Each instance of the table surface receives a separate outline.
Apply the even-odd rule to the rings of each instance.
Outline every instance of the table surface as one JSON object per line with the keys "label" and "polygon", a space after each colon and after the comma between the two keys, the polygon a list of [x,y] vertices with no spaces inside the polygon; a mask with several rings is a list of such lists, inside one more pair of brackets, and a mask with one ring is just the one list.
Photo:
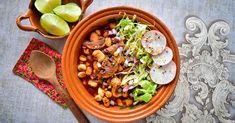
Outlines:
{"label": "table surface", "polygon": [[[33,32],[26,32],[19,29],[18,28],[15,23],[17,16],[24,13],[28,6],[29,0],[0,0],[0,69],[0,123],[52,123],[50,122],[58,123],[76,123],[75,119],[70,111],[62,109],[59,105],[55,104],[50,98],[37,89],[31,84],[19,77],[14,75],[11,71],[20,56],[28,44],[30,40],[34,37],[48,44],[53,48],[61,52],[62,51],[65,40],[56,41],[48,40]],[[187,17],[192,16],[196,16],[202,19],[208,25],[215,20],[220,19],[224,20],[230,25],[230,33],[228,36],[230,43],[228,47],[233,52],[235,52],[234,46],[235,42],[235,0],[159,0],[94,0],[93,4],[87,9],[86,16],[98,10],[113,6],[126,5],[139,8],[151,13],[163,21],[172,32],[178,44],[181,44],[184,40],[185,28],[184,24]],[[91,122],[104,122],[90,115],[86,113]],[[141,120],[137,122],[145,122],[145,120]],[[235,77],[232,77],[233,81]]]}

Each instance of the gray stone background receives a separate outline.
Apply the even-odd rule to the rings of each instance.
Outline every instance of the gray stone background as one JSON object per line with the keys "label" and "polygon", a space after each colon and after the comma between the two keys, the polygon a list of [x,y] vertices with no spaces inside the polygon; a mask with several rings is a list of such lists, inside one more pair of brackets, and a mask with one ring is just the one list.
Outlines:
{"label": "gray stone background", "polygon": [[[14,75],[11,71],[19,57],[27,46],[32,37],[34,37],[48,44],[53,48],[61,52],[62,51],[65,40],[58,41],[54,41],[46,39],[33,32],[28,32],[22,31],[17,27],[15,23],[17,16],[24,13],[28,6],[29,0],[0,0],[0,123],[75,123],[76,121],[71,112],[63,109],[31,84],[19,77]],[[202,19],[208,25],[216,20],[224,20],[230,25],[229,44],[228,48],[233,52],[235,52],[235,39],[235,0],[94,0],[93,4],[87,9],[86,16],[98,10],[113,6],[126,5],[139,8],[151,13],[163,21],[172,32],[179,46],[184,40],[185,28],[184,23],[186,18],[190,16],[196,16]],[[104,122],[86,113],[89,118],[93,123]],[[234,76],[235,67],[229,64],[229,70]],[[231,80],[235,80],[235,76],[230,77]],[[145,122],[142,120],[138,122]]]}

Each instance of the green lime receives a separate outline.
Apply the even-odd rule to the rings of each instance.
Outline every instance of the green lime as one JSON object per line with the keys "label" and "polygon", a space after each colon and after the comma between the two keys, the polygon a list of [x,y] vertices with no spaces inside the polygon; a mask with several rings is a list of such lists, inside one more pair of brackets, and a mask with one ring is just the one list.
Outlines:
{"label": "green lime", "polygon": [[54,8],[56,8],[56,7],[61,5],[61,0],[36,0],[34,4],[38,11],[42,13],[52,13]]}
{"label": "green lime", "polygon": [[67,5],[71,5],[78,6],[76,3],[72,2],[65,4]]}
{"label": "green lime", "polygon": [[69,4],[59,6],[54,9],[53,10],[55,14],[59,16],[65,20],[69,22],[74,22],[78,21],[79,18],[82,12],[81,13],[81,8],[75,3],[67,3]]}
{"label": "green lime", "polygon": [[45,29],[48,33],[59,36],[64,36],[68,34],[69,34],[70,30],[70,28],[66,21],[63,20],[63,19],[56,15],[51,13],[45,13],[47,14],[43,14],[40,19],[40,23],[43,29]]}

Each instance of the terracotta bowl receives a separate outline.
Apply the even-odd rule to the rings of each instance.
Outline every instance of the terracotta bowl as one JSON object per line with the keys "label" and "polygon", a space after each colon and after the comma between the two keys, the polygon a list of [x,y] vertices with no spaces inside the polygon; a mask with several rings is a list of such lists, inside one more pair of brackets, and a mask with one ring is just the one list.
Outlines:
{"label": "terracotta bowl", "polygon": [[[19,28],[25,31],[33,31],[38,33],[44,37],[46,38],[53,39],[62,39],[68,36],[69,35],[63,36],[58,36],[52,35],[48,33],[41,27],[40,22],[40,18],[42,14],[35,8],[34,4],[35,0],[31,0],[27,11],[24,14],[17,17],[16,23]],[[94,0],[62,0],[62,4],[65,4],[70,2],[74,2],[78,4],[81,7],[82,11],[82,17],[79,19],[81,20],[87,8],[93,1]],[[29,19],[31,25],[25,25],[20,22],[25,19]],[[71,29],[78,23],[76,22],[74,23],[70,23],[69,25]]]}
{"label": "terracotta bowl", "polygon": [[[62,69],[63,75],[68,91],[79,107],[98,118],[108,121],[113,122],[131,122],[139,120],[144,118],[152,114],[162,107],[171,96],[176,86],[179,77],[180,67],[180,61],[178,49],[174,38],[169,30],[159,19],[152,15],[142,10],[135,8],[123,6],[118,6],[120,7],[115,7],[104,9],[93,14],[85,18],[77,25],[75,27],[69,36],[67,40],[63,51],[62,60]],[[177,66],[177,74],[174,80],[170,84],[162,86],[157,90],[157,94],[153,97],[149,103],[142,105],[135,107],[137,108],[131,109],[129,108],[121,109],[117,106],[115,107],[111,107],[107,108],[95,101],[94,97],[88,92],[81,82],[77,76],[77,64],[78,58],[80,54],[81,45],[85,38],[90,33],[98,27],[96,26],[101,26],[106,24],[112,19],[120,19],[124,15],[119,13],[126,13],[127,16],[131,17],[134,15],[136,15],[139,22],[149,25],[152,25],[152,29],[158,30],[164,34],[167,40],[167,44],[173,51],[174,55],[173,59]]]}

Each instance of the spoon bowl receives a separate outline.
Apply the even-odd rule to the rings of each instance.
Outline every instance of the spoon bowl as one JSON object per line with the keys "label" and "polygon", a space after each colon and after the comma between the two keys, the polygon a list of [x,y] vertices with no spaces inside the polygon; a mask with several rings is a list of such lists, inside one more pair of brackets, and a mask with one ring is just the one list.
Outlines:
{"label": "spoon bowl", "polygon": [[58,92],[61,98],[64,99],[66,104],[70,109],[78,121],[82,123],[89,123],[89,121],[86,117],[73,100],[68,93],[67,90],[62,88],[57,79],[56,74],[56,65],[53,59],[48,55],[42,52],[37,50],[33,50],[31,53],[30,57],[30,61],[29,65],[32,69],[32,70],[35,74],[37,76],[42,79],[46,80],[52,84],[57,92]]}
{"label": "spoon bowl", "polygon": [[39,78],[47,80],[51,77],[56,75],[56,65],[53,59],[52,59],[47,55],[41,52],[41,51],[34,50],[31,52],[30,59],[30,65],[32,68],[34,72]]}

